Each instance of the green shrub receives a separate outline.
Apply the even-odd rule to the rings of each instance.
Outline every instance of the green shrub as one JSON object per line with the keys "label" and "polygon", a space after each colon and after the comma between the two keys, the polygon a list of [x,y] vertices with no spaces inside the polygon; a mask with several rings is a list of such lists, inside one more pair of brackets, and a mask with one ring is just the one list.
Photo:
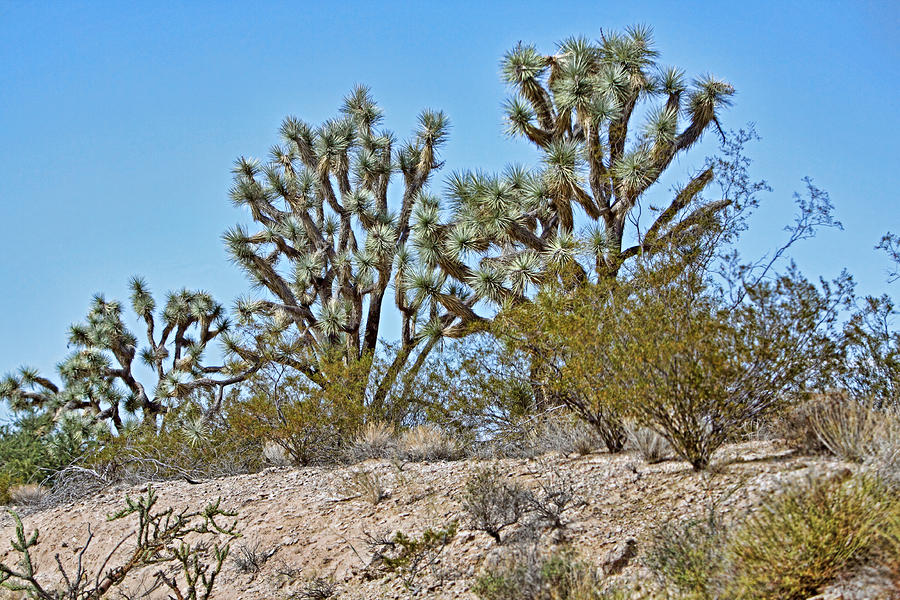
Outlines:
{"label": "green shrub", "polygon": [[458,530],[458,522],[454,520],[442,528],[427,528],[418,536],[410,536],[400,531],[389,537],[378,538],[370,535],[367,540],[372,556],[372,564],[379,565],[387,572],[395,572],[399,574],[405,586],[409,589],[415,589],[414,585],[417,578],[429,571],[439,579],[443,579],[437,568],[442,553],[455,537]]}
{"label": "green shrub", "polygon": [[362,378],[368,374],[367,361],[361,360],[349,365],[339,361],[323,363],[322,386],[297,373],[285,373],[281,367],[271,366],[275,373],[264,370],[248,382],[248,393],[245,397],[233,398],[226,407],[226,419],[234,435],[262,446],[267,443],[280,447],[296,464],[304,465],[312,463],[335,462],[343,458],[366,422],[381,421],[377,413],[381,412],[366,404],[367,382]]}
{"label": "green shrub", "polygon": [[133,423],[120,436],[108,436],[103,442],[102,447],[83,461],[84,466],[106,476],[110,482],[120,481],[137,482],[186,478],[194,480],[235,475],[256,471],[263,467],[261,444],[234,434],[229,424],[220,417],[207,413],[196,403],[188,402],[181,406],[170,410],[157,427],[142,423]]}
{"label": "green shrub", "polygon": [[656,534],[645,559],[647,566],[660,577],[666,588],[677,588],[685,597],[702,599],[715,597],[714,591],[717,578],[721,573],[723,560],[723,547],[726,538],[723,525],[715,513],[711,511],[707,518],[677,523],[666,523]]}
{"label": "green shrub", "polygon": [[589,564],[578,559],[572,550],[565,549],[543,557],[532,551],[511,552],[495,567],[488,569],[478,577],[471,591],[483,600],[598,600],[615,597],[602,592]]}
{"label": "green shrub", "polygon": [[866,402],[877,408],[893,407],[900,408],[900,332],[896,328],[895,320],[898,312],[893,301],[889,296],[865,297],[861,307],[853,314],[844,327],[843,338],[847,359],[840,383],[855,399]]}
{"label": "green shrub", "polygon": [[727,549],[729,578],[726,587],[729,597],[737,598],[806,599],[868,557],[883,544],[882,534],[892,514],[896,514],[898,501],[879,480],[867,476],[820,478],[786,491],[764,504],[730,535]]}
{"label": "green shrub", "polygon": [[673,260],[638,271],[627,281],[602,281],[576,290],[543,290],[533,303],[514,308],[499,317],[497,332],[514,348],[530,354],[548,395],[593,426],[610,451],[620,451],[626,441],[625,418],[659,432],[680,457],[699,470],[708,466],[713,453],[750,422],[765,417],[811,387],[820,387],[839,353],[833,338],[839,307],[849,295],[851,283],[846,278],[818,287],[792,270],[770,282],[761,283],[746,291],[738,304],[726,303],[724,293],[689,263]]}

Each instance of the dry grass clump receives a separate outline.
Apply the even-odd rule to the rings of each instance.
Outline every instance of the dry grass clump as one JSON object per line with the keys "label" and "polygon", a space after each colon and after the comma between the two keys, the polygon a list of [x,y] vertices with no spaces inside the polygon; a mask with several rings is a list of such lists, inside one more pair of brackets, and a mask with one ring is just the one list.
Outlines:
{"label": "dry grass clump", "polygon": [[900,421],[895,418],[884,426],[884,434],[876,440],[869,454],[864,461],[864,465],[881,480],[900,492]]}
{"label": "dry grass clump", "polygon": [[671,453],[671,448],[668,442],[660,435],[651,429],[646,427],[642,427],[632,423],[628,423],[625,427],[625,431],[628,442],[628,447],[636,451],[641,458],[646,462],[651,464],[660,462],[666,459]]}
{"label": "dry grass clump", "polygon": [[811,415],[811,424],[816,435],[824,447],[832,454],[844,460],[852,462],[861,462],[876,449],[878,439],[885,434],[885,422],[889,415],[881,411],[877,411],[865,404],[836,397],[831,397],[814,405]]}
{"label": "dry grass clump", "polygon": [[12,486],[8,490],[9,499],[11,503],[17,506],[24,507],[36,507],[41,505],[44,501],[47,495],[47,491],[41,485],[35,484],[21,484]]}
{"label": "dry grass clump", "polygon": [[564,415],[551,415],[539,420],[527,436],[527,443],[531,456],[544,454],[552,452],[558,452],[565,455],[576,454],[584,456],[593,452],[602,445],[594,429],[582,421],[573,419],[569,414]]}
{"label": "dry grass clump", "polygon": [[369,459],[388,458],[393,457],[397,451],[397,443],[394,428],[386,423],[378,421],[366,424],[352,442],[348,451],[351,460],[357,462]]}
{"label": "dry grass clump", "polygon": [[430,461],[453,460],[461,458],[464,454],[462,444],[457,440],[447,433],[432,425],[420,425],[403,432],[399,441],[399,453],[405,460],[414,461]]}
{"label": "dry grass clump", "polygon": [[377,506],[381,501],[390,497],[390,492],[384,488],[376,472],[367,470],[359,470],[351,473],[348,485],[348,490],[351,495],[356,495],[370,503]]}
{"label": "dry grass clump", "polygon": [[786,408],[767,422],[764,428],[764,438],[783,441],[791,448],[805,454],[817,454],[827,452],[826,448],[817,434],[813,425],[813,416],[818,403],[822,401],[821,397],[816,397],[810,400],[796,403]]}

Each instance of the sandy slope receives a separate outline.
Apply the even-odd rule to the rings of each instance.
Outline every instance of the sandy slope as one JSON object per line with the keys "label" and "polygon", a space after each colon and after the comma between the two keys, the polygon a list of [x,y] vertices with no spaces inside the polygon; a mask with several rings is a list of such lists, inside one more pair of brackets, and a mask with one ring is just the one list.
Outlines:
{"label": "sandy slope", "polygon": [[[395,575],[386,575],[366,566],[369,559],[365,536],[399,531],[414,534],[428,527],[440,528],[460,518],[460,530],[433,570],[414,580],[420,598],[475,598],[468,590],[479,571],[503,552],[485,533],[468,530],[459,506],[466,479],[475,470],[489,462],[530,487],[553,471],[571,478],[583,504],[564,513],[568,524],[562,532],[542,532],[541,545],[568,542],[600,569],[612,570],[609,564],[633,539],[637,557],[620,561],[625,566],[616,577],[647,577],[639,561],[652,529],[669,520],[702,516],[714,502],[725,515],[742,515],[756,500],[781,486],[788,479],[805,477],[811,472],[847,468],[839,461],[794,455],[766,441],[730,446],[720,454],[718,474],[694,475],[685,463],[670,461],[648,466],[632,455],[547,456],[529,460],[468,461],[400,465],[386,461],[369,461],[349,468],[272,468],[260,473],[199,483],[169,482],[154,484],[163,505],[198,506],[222,496],[224,508],[238,512],[238,526],[244,537],[237,541],[271,555],[259,574],[240,573],[231,559],[223,571],[216,598],[288,598],[310,578],[327,575],[339,583],[340,598],[399,598],[414,595]],[[131,521],[105,522],[104,516],[119,507],[125,492],[140,493],[142,488],[113,490],[88,500],[27,515],[24,519],[27,530],[37,527],[41,533],[40,558],[43,578],[53,579],[52,556],[58,552],[64,562],[72,559],[84,540],[90,522],[96,537],[89,554],[95,562],[130,531]],[[348,483],[353,470],[373,470],[391,497],[375,505],[355,495]],[[0,560],[10,562],[9,543],[13,533],[11,520],[6,515],[0,522]],[[152,568],[127,581],[131,591],[152,580]],[[510,529],[508,547],[528,528]]]}

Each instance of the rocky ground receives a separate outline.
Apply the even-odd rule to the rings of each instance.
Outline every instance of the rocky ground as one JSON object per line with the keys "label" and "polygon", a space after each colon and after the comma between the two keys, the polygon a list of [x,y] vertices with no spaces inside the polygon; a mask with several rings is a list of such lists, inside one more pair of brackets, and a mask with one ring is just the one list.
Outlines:
{"label": "rocky ground", "polygon": [[[727,518],[743,515],[755,502],[793,479],[849,467],[829,458],[798,456],[772,442],[755,441],[726,447],[717,457],[717,466],[710,473],[694,474],[686,463],[671,461],[648,465],[632,454],[547,455],[536,459],[469,460],[453,462],[401,464],[385,460],[371,460],[348,468],[272,468],[256,474],[194,483],[179,481],[154,483],[162,505],[197,507],[221,497],[223,508],[236,512],[241,536],[223,570],[215,599],[300,599],[316,577],[335,581],[339,598],[475,598],[470,589],[478,573],[514,546],[569,544],[610,579],[642,580],[650,576],[640,562],[654,530],[668,521],[701,517],[713,507]],[[477,469],[490,465],[533,489],[557,477],[571,482],[578,501],[563,514],[565,526],[557,531],[524,523],[503,530],[504,544],[500,546],[487,534],[469,529],[461,504],[467,478]],[[48,582],[54,577],[53,556],[58,553],[64,565],[74,561],[91,526],[95,538],[86,555],[88,568],[94,568],[133,527],[132,520],[106,522],[104,516],[121,507],[125,493],[140,494],[146,487],[112,490],[76,504],[42,510],[23,516],[27,532],[39,528],[41,541],[35,556]],[[408,573],[386,573],[371,563],[371,548],[366,540],[400,531],[413,536],[427,529],[442,529],[458,519],[460,529],[436,560],[411,579]],[[387,497],[375,504],[352,481],[360,471],[376,476]],[[0,521],[0,562],[12,562],[9,542],[14,532],[11,518],[4,515]],[[258,572],[242,572],[234,560],[243,545],[265,561]],[[133,593],[152,582],[155,569],[148,568],[126,581],[124,597],[140,597]],[[160,590],[152,597],[166,597]]]}

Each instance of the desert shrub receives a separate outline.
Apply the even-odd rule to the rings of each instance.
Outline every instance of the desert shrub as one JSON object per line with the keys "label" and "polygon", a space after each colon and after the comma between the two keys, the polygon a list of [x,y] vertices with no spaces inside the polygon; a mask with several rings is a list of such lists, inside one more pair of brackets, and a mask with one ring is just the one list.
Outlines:
{"label": "desert shrub", "polygon": [[13,425],[0,427],[0,504],[9,502],[9,487],[27,484],[44,484],[50,487],[56,483],[55,473],[98,449],[104,436],[104,428],[90,420],[74,415],[68,415],[54,424],[49,414],[29,412],[16,413],[16,420]]}
{"label": "desert shrub", "polygon": [[872,555],[882,544],[882,533],[892,513],[896,513],[897,501],[877,479],[868,476],[818,478],[787,490],[762,505],[731,533],[727,544],[728,576],[725,586],[728,597],[742,598],[803,599],[811,596],[854,566]]}
{"label": "desert shrub", "polygon": [[518,522],[528,509],[529,495],[526,489],[516,481],[510,480],[497,468],[484,468],[476,472],[467,480],[461,506],[469,519],[471,528],[485,532],[493,538],[498,544],[502,543],[500,534],[503,529]]}
{"label": "desert shrub", "polygon": [[475,439],[493,439],[519,430],[518,425],[536,415],[534,388],[529,384],[528,367],[525,355],[505,351],[496,338],[486,333],[477,333],[458,340],[446,340],[430,357],[410,384],[409,391],[414,398],[415,415],[409,424],[431,423],[468,446]]}
{"label": "desert shrub", "polygon": [[0,562],[0,586],[41,600],[80,599],[98,599],[123,582],[130,572],[150,565],[165,566],[157,571],[155,576],[160,586],[168,587],[174,597],[186,600],[207,600],[211,597],[216,580],[229,553],[231,542],[237,537],[236,522],[228,523],[222,521],[236,515],[221,509],[219,500],[200,510],[157,508],[158,495],[149,487],[145,495],[135,498],[126,496],[124,508],[107,518],[111,521],[136,516],[137,531],[128,535],[115,547],[125,550],[118,558],[121,562],[109,566],[110,554],[102,562],[100,572],[92,573],[86,568],[84,558],[93,540],[91,528],[71,564],[67,568],[59,554],[55,555],[58,588],[48,589],[36,577],[42,566],[35,563],[33,552],[40,544],[39,530],[27,535],[18,514],[12,513],[16,528],[12,548],[20,560],[13,566]]}
{"label": "desert shrub", "polygon": [[462,444],[448,433],[433,425],[423,424],[404,431],[399,439],[399,453],[405,459],[411,461],[428,461],[455,460],[461,458],[464,453]]}
{"label": "desert shrub", "polygon": [[640,457],[646,462],[651,464],[663,461],[670,453],[671,449],[666,439],[650,428],[644,427],[631,423],[627,423],[625,427],[626,434],[628,441],[628,445],[637,452]]}
{"label": "desert shrub", "polygon": [[348,454],[351,461],[356,462],[373,458],[388,458],[394,456],[397,451],[397,441],[393,427],[383,422],[378,421],[366,424],[353,440],[348,450]]}
{"label": "desert shrub", "polygon": [[806,454],[817,454],[827,452],[827,449],[816,432],[813,419],[819,403],[827,399],[827,395],[815,394],[808,398],[786,406],[772,415],[766,422],[764,427],[765,437],[782,441],[791,448]]}
{"label": "desert shrub", "polygon": [[400,531],[391,536],[376,537],[371,535],[367,536],[368,547],[372,555],[371,566],[378,566],[386,571],[399,573],[406,588],[413,589],[416,578],[428,571],[442,579],[436,568],[442,553],[454,538],[458,529],[458,521],[453,521],[441,529],[427,528],[418,536],[410,536]]}
{"label": "desert shrub", "polygon": [[813,405],[811,419],[813,431],[824,447],[832,454],[844,460],[855,462],[861,462],[874,451],[878,440],[885,432],[885,421],[889,416],[866,404],[838,395],[833,395]]}
{"label": "desert shrub", "polygon": [[290,600],[328,600],[329,598],[336,597],[338,593],[338,584],[331,579],[323,577],[316,577],[302,584],[301,589],[289,596]]}
{"label": "desert shrub", "polygon": [[245,543],[238,545],[236,553],[232,560],[235,567],[240,573],[246,573],[251,574],[260,572],[268,559],[274,554],[275,550],[267,552],[262,550],[259,542],[252,545]]}
{"label": "desert shrub", "polygon": [[367,372],[367,362],[362,360],[352,364],[344,364],[339,361],[323,363],[329,372],[322,375],[322,385],[317,384],[304,375],[281,366],[271,365],[247,381],[247,395],[233,399],[226,405],[226,419],[236,436],[262,445],[266,443],[277,445],[298,465],[338,461],[345,454],[355,435],[367,421],[368,408],[365,402],[367,383],[361,379]]}
{"label": "desert shrub", "polygon": [[592,352],[594,346],[599,343],[597,313],[593,310],[591,290],[597,289],[589,285],[573,293],[548,288],[538,295],[533,302],[503,313],[495,321],[494,333],[506,342],[505,351],[509,353],[526,353],[531,363],[529,378],[533,386],[539,389],[546,405],[564,405],[592,429],[610,452],[619,452],[624,448],[625,436],[621,412],[616,404],[608,401],[604,389],[597,385],[611,365],[602,356]]}
{"label": "desert shrub", "polygon": [[543,465],[541,470],[544,474],[538,481],[535,489],[531,490],[527,493],[527,502],[529,509],[535,513],[540,521],[555,529],[564,528],[563,513],[570,508],[578,504],[581,500],[577,491],[574,480],[569,476],[560,472],[551,466]]}
{"label": "desert shrub", "polygon": [[867,297],[862,300],[862,306],[853,314],[844,327],[843,340],[847,358],[840,382],[853,398],[867,403],[878,409],[885,407],[900,407],[900,333],[893,324],[897,314],[896,306],[891,298],[885,295],[881,297]]}
{"label": "desert shrub", "polygon": [[891,582],[898,593],[900,593],[900,507],[895,506],[883,531],[883,543],[879,549],[877,559],[881,564],[885,566],[890,574]]}
{"label": "desert shrub", "polygon": [[478,577],[472,588],[473,593],[483,600],[600,600],[611,597],[602,592],[590,566],[577,558],[571,550],[565,549],[543,557],[533,549],[521,549],[509,553],[495,566],[487,569]]}
{"label": "desert shrub", "polygon": [[647,566],[659,577],[666,588],[675,588],[689,598],[714,598],[717,580],[722,568],[724,555],[723,548],[726,537],[723,524],[712,509],[706,518],[664,524],[654,535],[645,559]]}
{"label": "desert shrub", "polygon": [[197,480],[254,472],[263,467],[262,443],[235,435],[229,424],[220,415],[210,414],[195,402],[188,401],[180,406],[172,408],[162,419],[159,426],[139,422],[129,423],[120,436],[107,436],[100,449],[74,465],[59,477],[64,489],[57,489],[57,493],[71,495],[82,485],[85,493],[93,492],[93,486],[119,482],[134,483],[175,479]]}
{"label": "desert shrub", "polygon": [[702,271],[677,258],[640,268],[628,281],[606,282],[583,286],[579,291],[544,290],[533,304],[507,312],[500,332],[516,347],[529,349],[547,376],[543,383],[551,395],[595,428],[610,450],[619,450],[625,441],[624,418],[653,429],[666,438],[675,453],[699,470],[708,466],[713,453],[749,422],[766,416],[810,387],[820,386],[840,354],[833,339],[836,320],[852,289],[849,277],[817,287],[792,270],[770,282],[762,282],[745,291],[739,302],[730,302]]}

